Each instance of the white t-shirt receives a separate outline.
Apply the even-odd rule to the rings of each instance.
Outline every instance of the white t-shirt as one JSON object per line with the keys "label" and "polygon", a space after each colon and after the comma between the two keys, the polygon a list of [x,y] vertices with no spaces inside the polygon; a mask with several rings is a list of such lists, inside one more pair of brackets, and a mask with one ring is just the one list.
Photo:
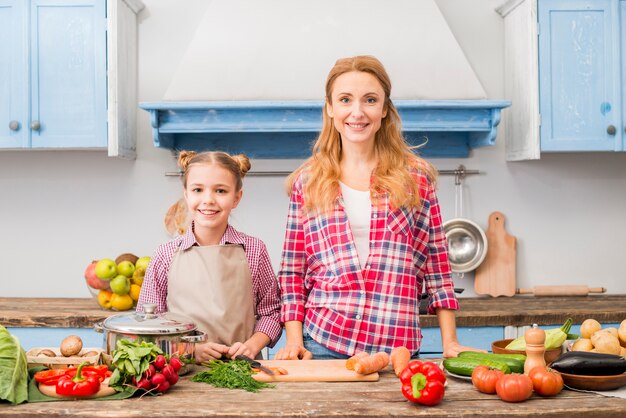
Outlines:
{"label": "white t-shirt", "polygon": [[354,240],[361,268],[365,267],[367,259],[369,255],[369,242],[371,215],[371,200],[369,191],[361,191],[351,188],[340,181],[341,189],[345,206],[345,210]]}

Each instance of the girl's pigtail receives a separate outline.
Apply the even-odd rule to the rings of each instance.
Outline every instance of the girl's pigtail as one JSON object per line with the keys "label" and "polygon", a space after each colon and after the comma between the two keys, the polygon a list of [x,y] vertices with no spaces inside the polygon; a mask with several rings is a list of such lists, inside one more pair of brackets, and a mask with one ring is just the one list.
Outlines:
{"label": "girl's pigtail", "polygon": [[236,162],[239,167],[242,179],[245,176],[250,169],[251,168],[251,164],[249,159],[246,155],[242,154],[238,154],[230,157]]}

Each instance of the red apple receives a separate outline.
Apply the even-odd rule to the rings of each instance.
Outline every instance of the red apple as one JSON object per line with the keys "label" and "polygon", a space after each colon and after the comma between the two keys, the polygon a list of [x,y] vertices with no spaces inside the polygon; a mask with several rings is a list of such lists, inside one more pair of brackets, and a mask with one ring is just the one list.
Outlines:
{"label": "red apple", "polygon": [[98,278],[95,272],[95,268],[97,261],[92,261],[87,267],[85,271],[84,276],[87,282],[88,286],[94,289],[107,289],[109,286],[109,282],[102,280]]}

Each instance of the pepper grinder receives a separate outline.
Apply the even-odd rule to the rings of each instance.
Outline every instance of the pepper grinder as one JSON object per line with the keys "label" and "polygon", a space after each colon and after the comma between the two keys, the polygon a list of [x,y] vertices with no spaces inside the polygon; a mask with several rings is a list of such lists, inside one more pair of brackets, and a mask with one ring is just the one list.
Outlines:
{"label": "pepper grinder", "polygon": [[537,324],[533,324],[532,328],[528,329],[525,333],[524,337],[526,345],[526,358],[524,366],[524,374],[528,375],[533,368],[539,366],[546,367],[545,356],[544,358],[545,348],[545,331],[539,328]]}

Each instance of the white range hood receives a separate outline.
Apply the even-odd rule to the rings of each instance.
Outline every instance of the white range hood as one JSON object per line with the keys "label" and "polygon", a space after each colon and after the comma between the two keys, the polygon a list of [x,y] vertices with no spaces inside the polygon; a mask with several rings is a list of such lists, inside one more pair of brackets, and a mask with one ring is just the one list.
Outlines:
{"label": "white range hood", "polygon": [[223,149],[247,153],[258,158],[300,158],[308,154],[310,141],[314,139],[320,126],[325,77],[337,58],[364,54],[375,55],[386,67],[394,84],[392,98],[401,110],[405,132],[412,143],[420,144],[428,137],[428,144],[422,153],[434,156],[467,156],[471,148],[493,144],[501,109],[511,104],[503,101],[487,101],[485,92],[434,0],[396,0],[388,2],[377,0],[213,0],[206,9],[161,102],[141,103],[142,108],[151,112],[156,146],[174,149]]}

